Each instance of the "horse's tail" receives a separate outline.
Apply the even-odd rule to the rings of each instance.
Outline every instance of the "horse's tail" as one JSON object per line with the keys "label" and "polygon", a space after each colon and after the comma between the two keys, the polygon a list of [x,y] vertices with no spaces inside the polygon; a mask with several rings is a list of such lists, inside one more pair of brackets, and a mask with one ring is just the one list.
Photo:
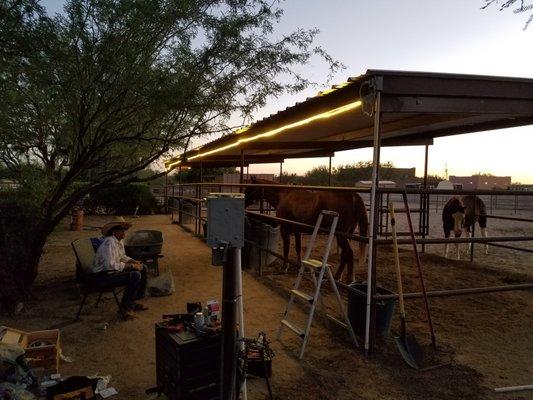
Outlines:
{"label": "horse's tail", "polygon": [[[363,200],[359,194],[354,193],[353,198],[353,202],[355,218],[356,223],[354,227],[359,226],[359,235],[363,237],[368,237],[368,229],[369,225],[368,216],[366,211],[366,207]],[[365,263],[367,256],[367,243],[363,241],[359,241],[359,264],[362,265]]]}

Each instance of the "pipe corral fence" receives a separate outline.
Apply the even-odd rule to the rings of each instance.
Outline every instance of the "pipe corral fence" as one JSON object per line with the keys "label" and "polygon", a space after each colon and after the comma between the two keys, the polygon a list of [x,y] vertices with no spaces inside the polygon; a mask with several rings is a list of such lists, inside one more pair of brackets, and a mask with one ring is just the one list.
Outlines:
{"label": "pipe corral fence", "polygon": [[[374,231],[380,236],[373,242],[376,248],[381,245],[391,245],[393,241],[389,232],[390,222],[388,207],[389,201],[400,203],[399,196],[406,195],[408,202],[415,206],[411,208],[411,213],[419,216],[415,242],[424,251],[426,245],[433,244],[470,243],[470,261],[474,260],[476,243],[528,253],[533,253],[533,248],[509,245],[515,242],[533,242],[533,236],[514,236],[476,237],[474,228],[471,237],[451,238],[439,238],[429,237],[430,210],[439,211],[451,196],[472,195],[480,197],[487,205],[488,218],[514,221],[532,224],[533,219],[516,216],[494,215],[493,211],[502,209],[497,205],[515,205],[514,207],[504,209],[516,213],[520,210],[529,211],[533,201],[533,192],[504,190],[451,190],[417,189],[377,188],[378,205],[377,212],[379,217],[374,219]],[[207,221],[205,202],[205,198],[209,193],[216,192],[238,193],[244,192],[247,187],[263,187],[267,185],[255,184],[191,183],[165,186],[165,203],[173,221],[188,229],[196,235],[201,235]],[[533,289],[533,283],[525,283],[486,287],[478,287],[432,291],[427,292],[428,297],[449,297],[508,291]],[[282,185],[269,185],[267,186],[288,190],[336,191],[357,193],[364,199],[368,212],[370,209],[370,188]],[[270,214],[275,210],[264,199],[257,205],[250,207],[246,210],[247,216],[271,220],[280,224],[288,224],[312,230],[313,226],[290,220],[279,218]],[[337,282],[341,289],[365,297],[371,289],[370,281],[365,293],[341,282]],[[278,252],[263,247],[247,239],[247,242],[261,251],[279,258],[284,259]],[[354,241],[369,243],[369,237],[338,232],[337,235],[343,235]],[[382,295],[372,292],[373,301],[399,299],[397,294]],[[401,238],[409,234],[401,231],[397,244],[412,244],[412,239]],[[375,317],[368,334],[375,343],[376,330]],[[405,293],[404,298],[411,299],[423,297],[423,293]],[[406,213],[405,208],[398,208],[395,213]],[[299,267],[295,261],[284,260],[290,264]],[[376,256],[371,261],[375,269]],[[519,209],[516,205],[526,205]],[[262,274],[260,261],[259,273]],[[510,201],[502,200],[507,197]]]}

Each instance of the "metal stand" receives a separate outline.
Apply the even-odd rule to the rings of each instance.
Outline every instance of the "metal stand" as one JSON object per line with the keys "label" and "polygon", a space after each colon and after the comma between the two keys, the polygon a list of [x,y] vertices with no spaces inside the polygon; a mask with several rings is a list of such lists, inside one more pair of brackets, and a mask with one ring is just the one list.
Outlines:
{"label": "metal stand", "polygon": [[235,400],[236,396],[237,345],[237,302],[238,298],[237,277],[240,272],[237,264],[238,258],[236,253],[240,250],[236,248],[227,248],[227,257],[223,267],[222,315],[222,349],[221,372],[221,398],[224,400]]}
{"label": "metal stand", "polygon": [[[244,194],[211,193],[207,198],[207,212],[208,216],[207,233],[207,243],[212,249],[212,265],[223,265],[222,312],[221,376],[220,397],[223,400],[237,400],[237,368],[239,347],[244,345],[242,339],[244,335],[244,321],[242,295],[241,249],[244,244]],[[242,385],[242,399],[247,400],[245,376]]]}

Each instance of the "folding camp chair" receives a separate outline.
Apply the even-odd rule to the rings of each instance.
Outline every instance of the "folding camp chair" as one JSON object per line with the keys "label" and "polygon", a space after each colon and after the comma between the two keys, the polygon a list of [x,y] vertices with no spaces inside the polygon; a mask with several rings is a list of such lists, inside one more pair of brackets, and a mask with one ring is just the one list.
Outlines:
{"label": "folding camp chair", "polygon": [[76,268],[76,280],[82,291],[83,298],[74,321],[78,321],[85,302],[89,294],[94,293],[99,293],[98,299],[95,305],[95,308],[99,303],[104,292],[112,292],[120,313],[125,321],[126,317],[118,299],[116,290],[117,286],[96,287],[92,279],[90,279],[92,265],[95,255],[95,251],[90,238],[74,240],[71,244],[77,259]]}

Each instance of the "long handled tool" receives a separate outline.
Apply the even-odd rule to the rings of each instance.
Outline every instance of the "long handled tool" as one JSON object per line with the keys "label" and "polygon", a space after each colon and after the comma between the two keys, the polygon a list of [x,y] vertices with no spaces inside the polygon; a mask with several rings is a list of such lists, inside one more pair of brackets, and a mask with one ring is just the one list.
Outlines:
{"label": "long handled tool", "polygon": [[422,350],[420,346],[413,335],[407,335],[406,330],[405,311],[403,293],[403,289],[397,240],[396,225],[394,210],[394,207],[391,201],[389,204],[389,210],[391,218],[391,224],[393,244],[394,255],[397,279],[397,283],[401,320],[401,332],[399,337],[395,337],[396,344],[402,356],[408,365],[416,369],[420,369],[420,365],[423,357]]}
{"label": "long handled tool", "polygon": [[402,194],[408,222],[410,234],[411,239],[416,262],[419,274],[420,283],[422,291],[424,298],[425,309],[431,336],[432,346],[436,351],[436,340],[430,311],[429,306],[428,298],[423,275],[420,258],[418,252],[416,239],[414,233],[408,201],[406,192],[403,192]]}

